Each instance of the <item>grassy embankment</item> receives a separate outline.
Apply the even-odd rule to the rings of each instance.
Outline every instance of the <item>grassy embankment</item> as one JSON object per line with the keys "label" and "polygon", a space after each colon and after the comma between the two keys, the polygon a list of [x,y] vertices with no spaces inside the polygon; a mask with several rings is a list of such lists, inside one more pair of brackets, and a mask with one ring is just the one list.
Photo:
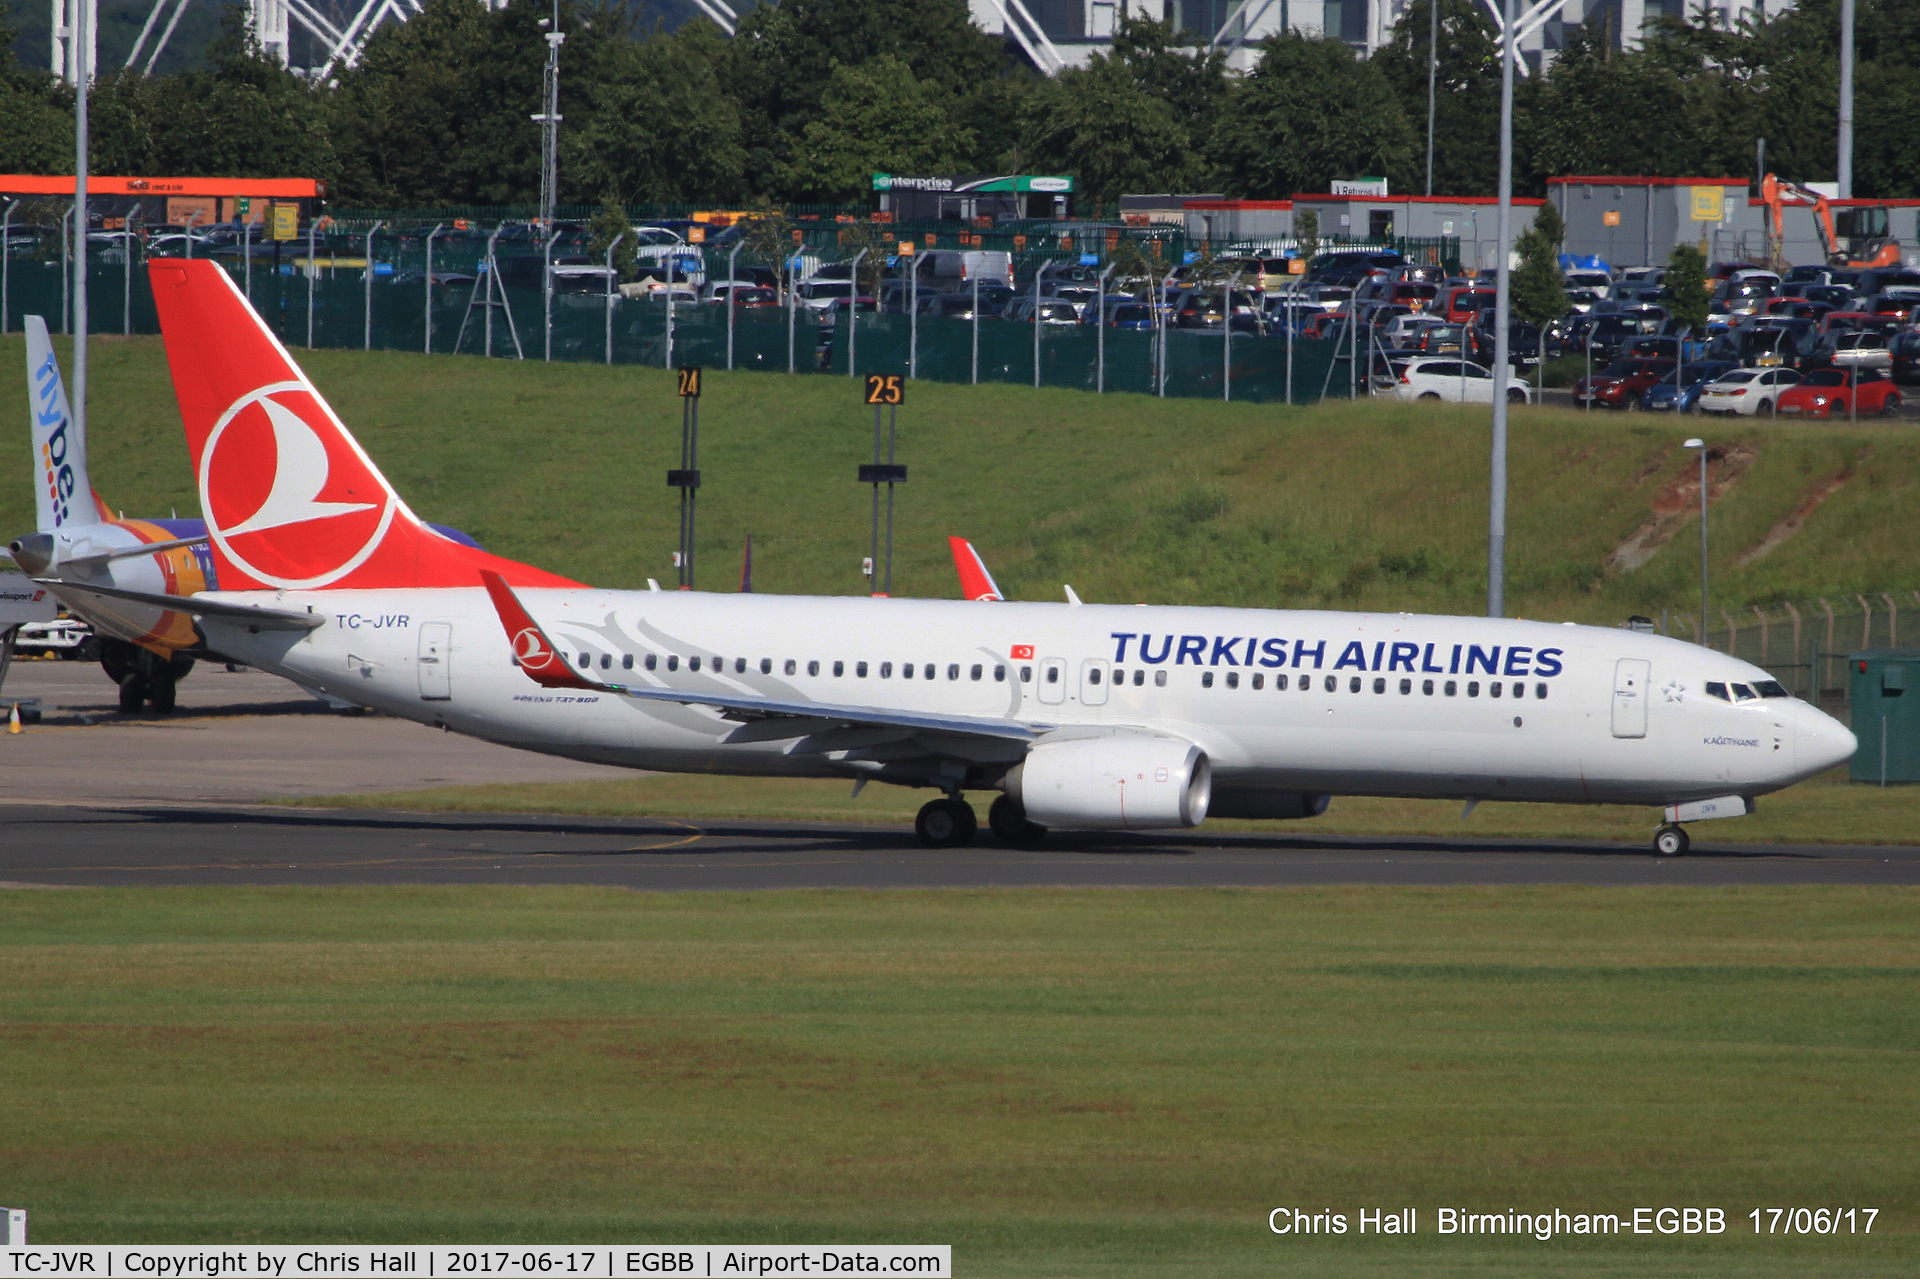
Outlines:
{"label": "grassy embankment", "polygon": [[[644,894],[589,889],[85,890],[0,897],[0,966],[8,975],[0,1192],[32,1210],[36,1241],[951,1241],[959,1271],[973,1275],[1902,1275],[1920,1266],[1916,988],[1916,896],[1911,890],[1409,890]],[[1724,1207],[1725,1236],[1462,1240],[1433,1234],[1434,1209],[1618,1212],[1662,1204]],[[1265,1225],[1273,1208],[1419,1207],[1420,1236],[1278,1240]],[[1872,1237],[1755,1239],[1746,1212],[1794,1204],[1880,1207]]]}
{"label": "grassy embankment", "polygon": [[[896,594],[956,595],[945,535],[971,536],[1014,598],[1059,599],[1063,580],[1089,600],[1476,612],[1484,607],[1488,422],[1484,409],[1367,403],[1303,409],[1009,387],[917,383],[901,420],[900,450],[913,479],[898,495]],[[1690,473],[1682,439],[1699,431],[1742,449],[1743,470],[1714,508],[1714,599],[1725,607],[1920,585],[1912,550],[1920,433],[1895,424],[1782,425],[1658,420],[1535,409],[1514,415],[1508,609],[1521,616],[1606,623],[1697,605],[1697,554],[1685,512],[1642,568],[1610,569],[1609,556],[1652,518],[1656,496]],[[597,584],[632,587],[670,575],[678,509],[662,475],[678,458],[680,411],[663,370],[319,350],[296,353],[370,452],[422,516],[468,529],[493,549]],[[871,419],[846,379],[709,372],[702,413],[701,584],[733,590],[746,534],[754,535],[756,588],[774,592],[860,592],[869,498],[852,473],[871,448]],[[92,345],[92,468],[102,495],[131,514],[197,506],[159,339],[98,339]],[[0,486],[0,529],[31,526],[24,422],[17,438],[22,481]],[[1849,478],[1768,555],[1745,559],[1770,531],[1839,473]],[[0,338],[0,404],[24,404],[21,337]]]}

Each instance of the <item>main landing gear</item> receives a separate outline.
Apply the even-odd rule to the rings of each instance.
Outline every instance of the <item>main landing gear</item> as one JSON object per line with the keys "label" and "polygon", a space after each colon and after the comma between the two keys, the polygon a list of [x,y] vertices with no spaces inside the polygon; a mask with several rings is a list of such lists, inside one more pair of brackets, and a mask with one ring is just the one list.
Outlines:
{"label": "main landing gear", "polygon": [[1046,828],[1027,819],[1023,807],[1009,795],[1002,794],[995,799],[989,810],[989,828],[1000,843],[1016,846],[1029,846],[1039,843],[1046,833]]}
{"label": "main landing gear", "polygon": [[194,659],[177,654],[168,659],[141,647],[120,640],[102,639],[100,647],[101,666],[119,687],[118,705],[123,714],[139,714],[143,705],[150,704],[155,713],[165,715],[172,712],[176,703],[176,684],[193,669]]}
{"label": "main landing gear", "polygon": [[977,820],[971,807],[960,799],[948,797],[934,800],[923,806],[916,817],[915,832],[920,844],[932,848],[961,847],[971,843],[977,831]]}
{"label": "main landing gear", "polygon": [[1658,857],[1674,857],[1686,854],[1690,845],[1689,837],[1681,826],[1673,824],[1661,825],[1653,837],[1653,850]]}

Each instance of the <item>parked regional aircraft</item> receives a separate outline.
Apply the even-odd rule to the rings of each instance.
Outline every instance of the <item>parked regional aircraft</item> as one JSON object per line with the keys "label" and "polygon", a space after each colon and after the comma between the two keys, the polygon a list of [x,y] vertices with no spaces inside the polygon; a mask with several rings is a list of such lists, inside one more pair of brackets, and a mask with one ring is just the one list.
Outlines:
{"label": "parked regional aircraft", "polygon": [[215,264],[174,258],[149,265],[221,588],[190,599],[63,581],[50,583],[70,603],[167,608],[190,613],[210,648],[406,718],[545,753],[646,769],[891,782],[945,792],[920,810],[915,831],[926,845],[966,844],[976,829],[965,791],[1000,790],[988,818],[997,837],[1020,843],[1052,827],[1127,829],[1194,827],[1207,817],[1300,817],[1318,814],[1334,794],[1665,806],[1654,849],[1670,856],[1688,847],[1682,822],[1748,813],[1752,799],[1845,761],[1856,744],[1848,730],[1744,662],[1695,645],[1631,631],[1502,619],[1285,610],[802,597],[594,589],[448,541],[421,524]]}
{"label": "parked regional aircraft", "polygon": [[[189,596],[218,585],[205,523],[199,519],[117,519],[90,484],[85,434],[77,429],[43,316],[25,316],[29,407],[36,479],[37,532],[14,540],[7,549],[16,563],[34,577],[54,576],[164,596]],[[111,611],[86,604],[70,607],[98,636],[101,666],[120,688],[119,709],[132,714],[148,703],[161,715],[174,709],[177,683],[192,670],[195,657],[227,658],[208,651],[189,618],[177,611],[119,601]],[[477,546],[459,530],[434,525],[443,535]]]}

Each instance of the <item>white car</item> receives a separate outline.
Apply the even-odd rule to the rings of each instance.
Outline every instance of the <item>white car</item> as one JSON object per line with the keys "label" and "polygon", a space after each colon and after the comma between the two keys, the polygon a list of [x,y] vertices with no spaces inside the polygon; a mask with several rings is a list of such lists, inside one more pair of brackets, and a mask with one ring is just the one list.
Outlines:
{"label": "white car", "polygon": [[1780,392],[1801,380],[1801,375],[1794,370],[1782,368],[1755,369],[1743,368],[1731,371],[1702,389],[1697,406],[1702,413],[1736,414],[1745,416],[1772,415]]}
{"label": "white car", "polygon": [[[1494,392],[1494,374],[1478,364],[1456,359],[1420,359],[1393,363],[1396,380],[1391,383],[1392,394],[1401,399],[1491,404]],[[1531,387],[1524,379],[1510,376],[1507,380],[1507,398],[1511,403],[1527,403],[1531,401]]]}

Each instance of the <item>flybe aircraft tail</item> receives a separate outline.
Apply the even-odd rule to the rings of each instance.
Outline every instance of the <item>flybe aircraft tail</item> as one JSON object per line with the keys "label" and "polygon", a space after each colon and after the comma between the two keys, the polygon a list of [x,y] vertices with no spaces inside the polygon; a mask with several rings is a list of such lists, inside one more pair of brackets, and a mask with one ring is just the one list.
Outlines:
{"label": "flybe aircraft tail", "polygon": [[217,263],[203,260],[157,259],[148,264],[153,290],[221,589],[385,588],[479,586],[482,569],[497,573],[516,586],[572,586],[574,582],[492,555],[434,532],[410,510]]}
{"label": "flybe aircraft tail", "polygon": [[104,517],[89,482],[85,438],[75,429],[61,374],[43,317],[25,316],[28,384],[35,460],[37,530],[46,532],[99,523]]}

